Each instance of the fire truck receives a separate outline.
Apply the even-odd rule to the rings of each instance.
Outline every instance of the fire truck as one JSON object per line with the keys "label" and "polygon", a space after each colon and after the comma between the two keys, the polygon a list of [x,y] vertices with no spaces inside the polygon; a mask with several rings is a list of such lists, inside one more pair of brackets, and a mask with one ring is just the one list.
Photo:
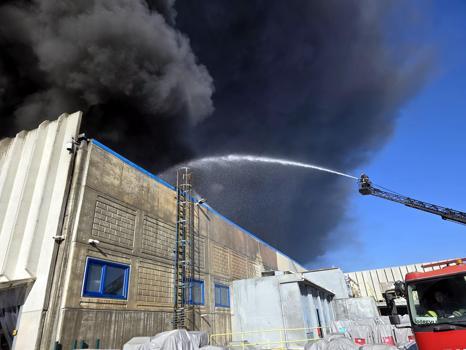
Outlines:
{"label": "fire truck", "polygon": [[[404,297],[407,301],[408,311],[411,325],[417,345],[420,350],[447,350],[466,349],[466,258],[442,261],[437,263],[423,265],[422,268],[433,268],[433,271],[408,273],[405,277],[405,281],[395,283],[395,289],[386,291],[384,296],[388,307],[392,309],[391,322],[396,325],[400,323],[400,319],[396,313],[396,308],[394,300],[398,297]],[[359,180],[359,192],[364,195],[372,195],[440,216],[443,219],[459,223],[466,224],[466,213],[413,199],[374,185],[366,174],[362,174]]]}

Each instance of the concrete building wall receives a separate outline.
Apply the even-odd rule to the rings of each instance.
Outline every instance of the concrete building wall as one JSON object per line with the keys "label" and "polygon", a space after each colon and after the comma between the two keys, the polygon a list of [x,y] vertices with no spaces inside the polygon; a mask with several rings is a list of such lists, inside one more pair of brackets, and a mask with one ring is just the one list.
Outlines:
{"label": "concrete building wall", "polygon": [[[233,312],[232,323],[233,341],[265,342],[268,341],[280,341],[280,332],[245,334],[240,333],[261,330],[281,329],[285,328],[279,285],[279,279],[272,277],[265,277],[263,278],[249,279],[234,281],[232,285],[232,296],[234,294],[232,314]],[[215,344],[224,345],[225,338],[214,338]]]}
{"label": "concrete building wall", "polygon": [[[68,248],[61,261],[61,271],[55,282],[54,304],[56,309],[46,320],[42,346],[49,347],[57,340],[64,348],[70,348],[74,342],[84,340],[90,347],[100,341],[100,348],[119,348],[133,336],[152,335],[171,328],[174,291],[173,253],[175,241],[176,193],[171,186],[121,157],[97,142],[93,141],[79,150],[79,167],[75,169],[79,174],[75,183],[66,230]],[[304,271],[301,266],[223,217],[208,205],[195,206],[196,250],[196,279],[204,281],[205,304],[195,307],[194,328],[214,333],[222,333],[231,331],[231,317],[230,308],[216,307],[214,299],[215,283],[230,285],[233,280],[260,276],[261,271],[285,267],[289,270]],[[95,258],[107,261],[130,265],[130,277],[127,300],[83,297],[83,282],[87,258]],[[95,239],[100,242],[95,246],[89,245],[89,239]]]}
{"label": "concrete building wall", "polygon": [[13,343],[16,349],[33,349],[40,337],[42,317],[48,305],[49,282],[53,274],[53,261],[57,253],[60,240],[55,240],[53,236],[59,236],[61,232],[69,182],[72,173],[73,155],[67,149],[67,144],[77,137],[82,113],[75,113],[70,115],[64,114],[57,121],[43,123],[35,130],[21,132],[11,139],[0,140],[0,288],[4,292],[8,292],[8,285],[17,285],[23,280],[33,285],[25,300],[6,300],[1,291],[0,298],[4,306],[14,306],[19,303],[24,303],[21,308],[19,321],[16,326],[18,331]]}
{"label": "concrete building wall", "polygon": [[[279,283],[279,292],[282,311],[283,309],[283,328],[288,329],[305,328],[305,319],[303,307],[303,299],[307,299],[307,294],[304,285],[300,289],[300,284],[297,282],[292,282],[288,283]],[[302,336],[304,332],[291,332],[291,334],[287,334],[288,337],[296,338]]]}
{"label": "concrete building wall", "polygon": [[[325,334],[334,318],[333,307],[331,303],[333,298],[333,293],[312,283],[298,274],[287,274],[283,275],[233,281],[233,293],[234,297],[232,323],[233,341],[246,341],[251,344],[263,345],[270,348],[303,346],[306,339],[311,339]],[[216,339],[216,344],[226,345],[221,339]]]}

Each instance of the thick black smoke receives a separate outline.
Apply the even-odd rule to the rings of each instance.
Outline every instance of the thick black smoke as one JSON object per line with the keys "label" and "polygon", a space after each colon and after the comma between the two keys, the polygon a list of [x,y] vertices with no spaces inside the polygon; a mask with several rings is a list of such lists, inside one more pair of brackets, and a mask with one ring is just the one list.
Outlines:
{"label": "thick black smoke", "polygon": [[[384,34],[390,23],[391,8],[381,1],[304,1],[254,0],[242,1],[208,0],[198,1],[178,0],[102,0],[59,1],[47,0],[19,1],[6,1],[0,7],[0,136],[9,135],[20,129],[35,127],[39,121],[79,109],[86,111],[83,130],[134,160],[151,169],[162,170],[179,162],[202,156],[229,153],[244,153],[290,158],[349,171],[363,162],[388,139],[400,107],[421,87],[426,75],[427,60],[412,47],[409,51],[395,45]],[[211,205],[301,262],[312,262],[328,248],[329,235],[343,218],[348,193],[355,188],[337,177],[307,171],[263,166],[199,168],[197,179],[198,191],[206,197]]]}
{"label": "thick black smoke", "polygon": [[[395,2],[326,0],[320,1],[274,1],[266,0],[242,1],[213,0],[209,1],[180,1],[176,3],[178,27],[189,36],[194,51],[213,77],[216,89],[214,96],[215,113],[197,128],[196,143],[198,155],[238,153],[272,156],[313,163],[348,172],[360,165],[389,138],[400,108],[423,85],[431,58],[419,47],[412,46],[408,48],[389,40],[388,34],[405,25],[402,16],[393,16],[397,11],[408,12],[409,8],[398,9]],[[314,261],[331,246],[351,238],[352,232],[331,242],[330,235],[344,218],[349,193],[356,190],[356,185],[344,178],[306,170],[288,169],[282,167],[245,165],[234,169],[220,166],[200,170],[198,189],[212,205],[293,257],[304,263]]]}
{"label": "thick black smoke", "polygon": [[138,161],[151,161],[163,167],[174,161],[184,159],[190,152],[181,128],[176,126],[186,124],[191,126],[201,121],[213,111],[211,96],[213,91],[213,80],[203,65],[198,64],[191,50],[188,39],[172,26],[175,14],[172,1],[116,0],[87,0],[73,1],[36,0],[32,1],[10,1],[0,7],[0,30],[1,68],[0,90],[2,94],[0,112],[3,120],[1,134],[5,135],[19,129],[35,127],[39,121],[70,111],[80,109],[86,112],[84,129],[99,136],[112,146],[123,147]]}

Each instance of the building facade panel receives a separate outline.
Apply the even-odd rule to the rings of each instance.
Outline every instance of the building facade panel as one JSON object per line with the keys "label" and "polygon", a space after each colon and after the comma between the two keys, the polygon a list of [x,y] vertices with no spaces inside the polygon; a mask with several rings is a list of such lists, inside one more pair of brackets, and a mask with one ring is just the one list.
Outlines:
{"label": "building facade panel", "polygon": [[212,268],[212,273],[216,275],[225,277],[229,278],[230,274],[230,257],[229,250],[226,248],[218,245],[212,242],[210,246],[211,255],[210,260]]}
{"label": "building facade panel", "polygon": [[251,278],[260,277],[263,268],[261,265],[254,262],[249,261],[248,264],[248,278]]}
{"label": "building facade panel", "polygon": [[137,297],[136,297],[138,304],[144,305],[149,304],[154,304],[162,306],[172,306],[174,293],[173,285],[174,285],[173,281],[174,271],[173,266],[164,266],[146,261],[141,261],[137,269]]}
{"label": "building facade panel", "polygon": [[206,245],[207,240],[205,237],[198,235],[195,236],[194,245],[194,263],[195,267],[197,270],[205,272],[206,266],[206,249],[207,249]]}
{"label": "building facade panel", "polygon": [[66,309],[63,314],[64,322],[66,325],[66,332],[63,333],[59,343],[68,345],[70,350],[75,343],[79,346],[83,343],[83,347],[107,349],[118,348],[111,344],[124,344],[129,339],[135,336],[146,336],[171,329],[171,313],[160,311],[141,311],[115,310],[111,311],[95,309]]}
{"label": "building facade panel", "polygon": [[232,279],[243,279],[248,277],[248,262],[247,258],[236,253],[232,252],[231,255],[231,275]]}
{"label": "building facade panel", "polygon": [[48,284],[54,255],[58,248],[58,243],[63,217],[64,208],[66,203],[74,158],[72,142],[77,139],[81,118],[81,112],[69,115],[65,113],[53,122],[45,121],[36,130],[19,132],[14,138],[0,140],[0,282],[2,286],[26,280],[32,286],[25,300],[16,300],[12,306],[22,305],[20,319],[17,328],[25,330],[19,333],[15,340],[17,349],[28,349],[35,345],[40,333],[44,306],[48,302],[47,297]]}
{"label": "building facade panel", "polygon": [[96,202],[92,231],[92,235],[97,238],[105,240],[116,245],[128,248],[132,248],[134,243],[134,236],[136,217],[136,211],[128,207],[121,203],[99,196]]}
{"label": "building facade panel", "polygon": [[260,242],[259,243],[259,249],[261,261],[266,268],[266,269],[271,270],[277,270],[278,268],[277,257],[277,253],[268,246]]}
{"label": "building facade panel", "polygon": [[142,251],[146,253],[155,255],[166,259],[173,260],[173,252],[175,244],[176,227],[170,223],[157,219],[151,217],[146,215],[143,220]]}

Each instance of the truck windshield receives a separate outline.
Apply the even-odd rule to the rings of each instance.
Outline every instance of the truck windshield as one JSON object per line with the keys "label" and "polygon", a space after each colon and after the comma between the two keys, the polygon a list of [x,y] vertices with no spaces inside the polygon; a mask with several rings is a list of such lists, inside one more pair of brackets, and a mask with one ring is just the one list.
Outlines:
{"label": "truck windshield", "polygon": [[411,315],[413,322],[417,325],[426,325],[448,323],[466,323],[466,274],[459,274],[440,278],[423,280],[416,282],[412,282],[408,284],[408,295]]}

